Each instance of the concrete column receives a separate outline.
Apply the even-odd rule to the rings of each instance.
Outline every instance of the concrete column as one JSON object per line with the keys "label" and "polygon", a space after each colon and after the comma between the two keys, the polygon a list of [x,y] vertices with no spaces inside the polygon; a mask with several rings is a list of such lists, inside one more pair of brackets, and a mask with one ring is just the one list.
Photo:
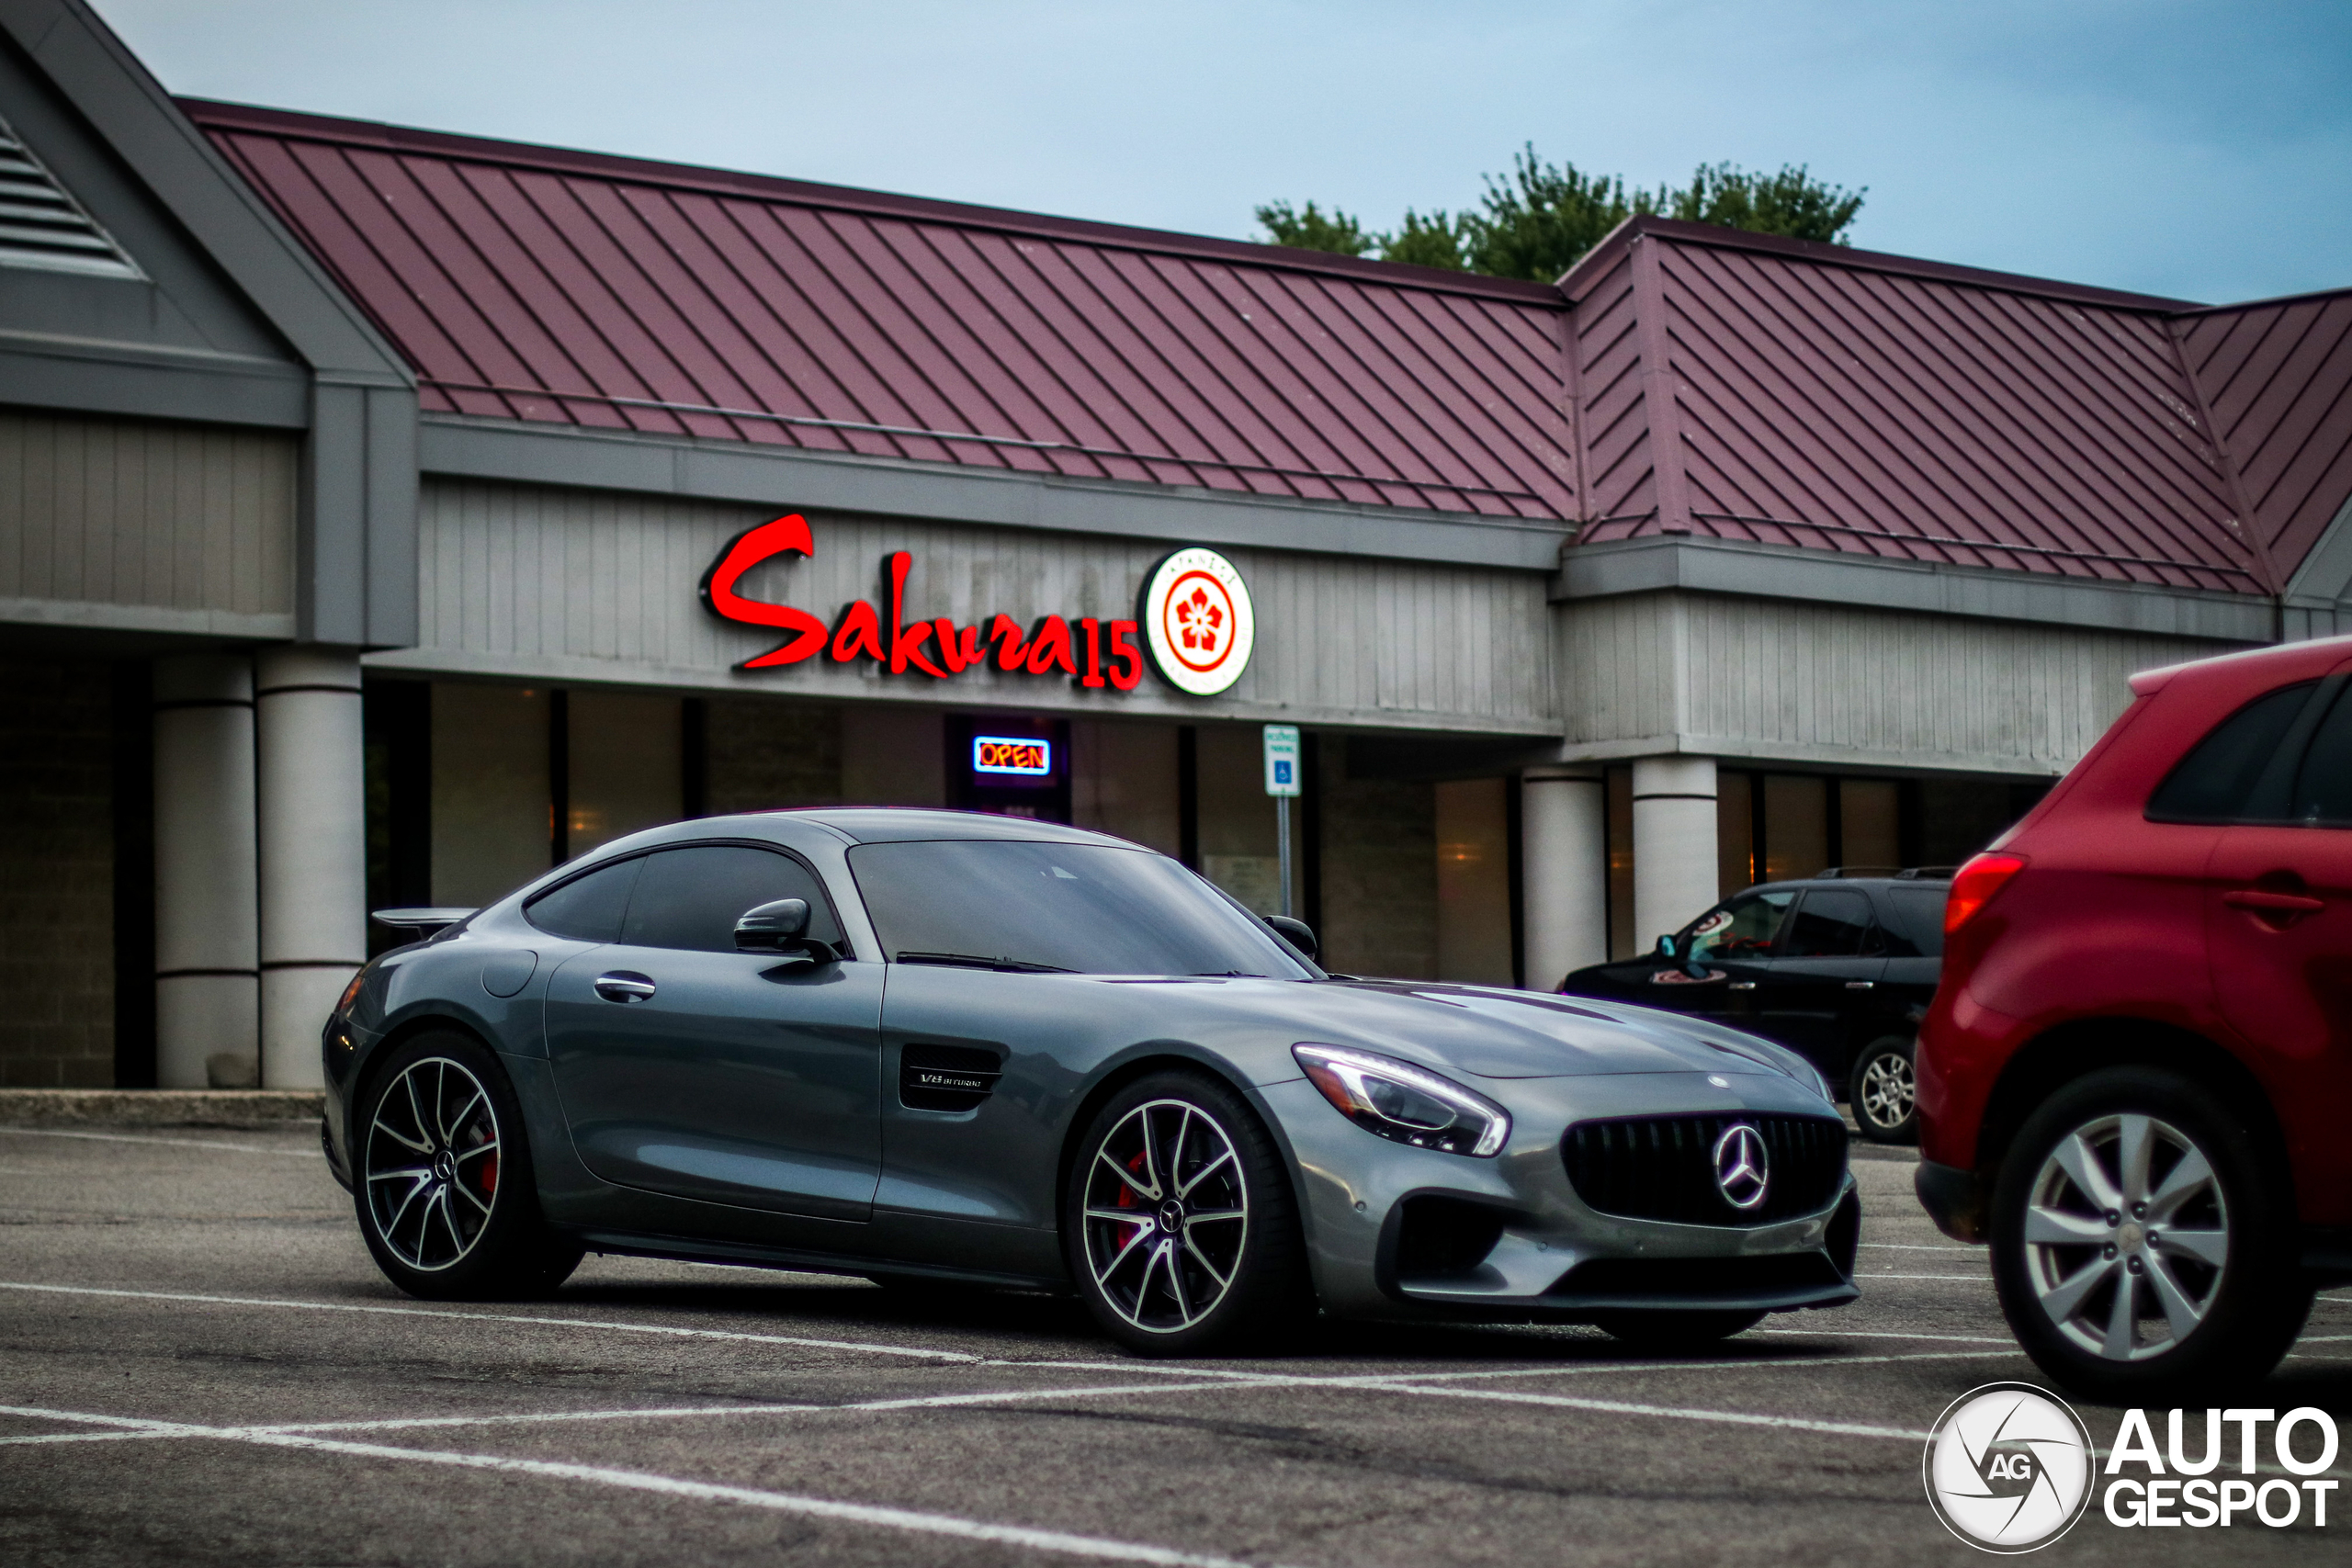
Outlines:
{"label": "concrete column", "polygon": [[366,956],[366,858],[364,752],[360,671],[356,652],[311,647],[270,649],[257,655],[254,665],[256,795],[258,832],[261,1082],[270,1088],[315,1088],[322,1083],[320,1032],[335,1001]]}
{"label": "concrete column", "polygon": [[1636,760],[1633,765],[1632,790],[1634,940],[1638,950],[1647,950],[1659,935],[1674,932],[1716,902],[1718,878],[1716,770],[1713,759],[1674,756]]}
{"label": "concrete column", "polygon": [[242,1087],[258,1081],[259,1021],[254,723],[250,663],[241,656],[197,655],[158,659],[153,669],[157,1080],[163,1088]]}
{"label": "concrete column", "polygon": [[1523,976],[1529,988],[1549,990],[1572,970],[1605,961],[1608,955],[1607,897],[1608,860],[1605,785],[1600,771],[1536,767],[1521,773],[1521,871]]}

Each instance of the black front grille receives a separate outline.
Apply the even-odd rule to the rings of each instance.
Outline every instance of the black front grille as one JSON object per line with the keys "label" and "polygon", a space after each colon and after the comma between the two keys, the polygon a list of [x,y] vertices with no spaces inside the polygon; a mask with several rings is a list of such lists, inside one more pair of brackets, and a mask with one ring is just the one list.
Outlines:
{"label": "black front grille", "polygon": [[[1752,1226],[1817,1212],[1835,1198],[1847,1166],[1847,1130],[1841,1122],[1817,1117],[1742,1113],[1631,1119],[1577,1123],[1564,1135],[1562,1152],[1567,1176],[1581,1200],[1596,1212],[1627,1217],[1702,1225]],[[1766,1144],[1769,1177],[1765,1199],[1756,1208],[1741,1212],[1726,1201],[1715,1180],[1713,1152],[1728,1129],[1744,1122],[1756,1128]]]}

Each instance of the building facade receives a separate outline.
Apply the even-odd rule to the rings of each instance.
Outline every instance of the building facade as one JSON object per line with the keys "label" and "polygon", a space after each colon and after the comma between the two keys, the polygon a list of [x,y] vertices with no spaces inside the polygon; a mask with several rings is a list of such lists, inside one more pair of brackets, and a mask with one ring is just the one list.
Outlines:
{"label": "building facade", "polygon": [[[2352,292],[2219,309],[1645,219],[1626,224],[1555,285],[1542,286],[168,97],[78,0],[0,0],[0,796],[7,809],[0,1077],[14,1084],[315,1082],[317,1024],[372,942],[368,908],[477,904],[628,830],[687,815],[851,801],[1012,810],[1097,827],[1176,855],[1261,911],[1283,897],[1260,727],[1306,731],[1291,899],[1345,971],[1533,987],[1676,928],[1727,890],[1827,865],[1951,863],[2015,819],[2122,708],[2133,670],[2337,628],[2352,600]],[[1163,641],[1181,618],[1150,588],[1193,551],[1212,558],[1217,669],[1190,680]],[[988,739],[1017,740],[1028,776],[978,766]]]}

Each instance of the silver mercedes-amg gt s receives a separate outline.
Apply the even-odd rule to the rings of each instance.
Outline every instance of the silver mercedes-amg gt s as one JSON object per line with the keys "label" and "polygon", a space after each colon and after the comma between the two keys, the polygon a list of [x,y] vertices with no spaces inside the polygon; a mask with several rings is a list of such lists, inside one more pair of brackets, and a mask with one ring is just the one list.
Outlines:
{"label": "silver mercedes-amg gt s", "polygon": [[1496,988],[1340,977],[1317,968],[1305,926],[1264,922],[1173,860],[1102,834],[997,816],[839,808],[702,818],[627,837],[481,910],[388,911],[379,917],[437,931],[370,963],[326,1024],[327,1153],[382,1271],[420,1297],[512,1296],[554,1288],[589,1250],[1079,1292],[1109,1335],[1145,1354],[1231,1349],[1326,1312],[1342,1315],[1592,1322],[1632,1340],[1692,1343],[1741,1331],[1769,1313],[1851,1301],[1860,1219],[1841,1122],[1817,1074],[1794,1055],[1745,1035],[1647,1010]]}

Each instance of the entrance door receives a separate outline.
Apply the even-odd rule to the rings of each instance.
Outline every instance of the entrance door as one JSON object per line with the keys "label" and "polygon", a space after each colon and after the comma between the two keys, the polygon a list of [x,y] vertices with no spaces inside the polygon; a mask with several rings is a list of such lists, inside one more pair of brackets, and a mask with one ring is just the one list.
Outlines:
{"label": "entrance door", "polygon": [[838,943],[842,934],[819,879],[799,862],[778,852],[744,845],[695,845],[645,856],[617,941],[577,954],[558,970],[547,993],[547,1034],[556,1083],[579,1155],[593,1172],[615,1183],[689,1198],[829,1219],[868,1219],[879,1174],[879,1017],[884,965],[871,956],[822,965],[782,962],[777,954],[736,952],[732,927],[744,910],[778,898],[805,898],[812,908],[810,934]]}
{"label": "entrance door", "polygon": [[1870,992],[1884,976],[1887,962],[1883,942],[1878,940],[1869,897],[1858,888],[1813,887],[1806,890],[1774,957],[1764,968],[1758,993],[1757,1031],[1798,1051],[1833,1077],[1848,1065],[1847,1017],[1870,1006]]}

